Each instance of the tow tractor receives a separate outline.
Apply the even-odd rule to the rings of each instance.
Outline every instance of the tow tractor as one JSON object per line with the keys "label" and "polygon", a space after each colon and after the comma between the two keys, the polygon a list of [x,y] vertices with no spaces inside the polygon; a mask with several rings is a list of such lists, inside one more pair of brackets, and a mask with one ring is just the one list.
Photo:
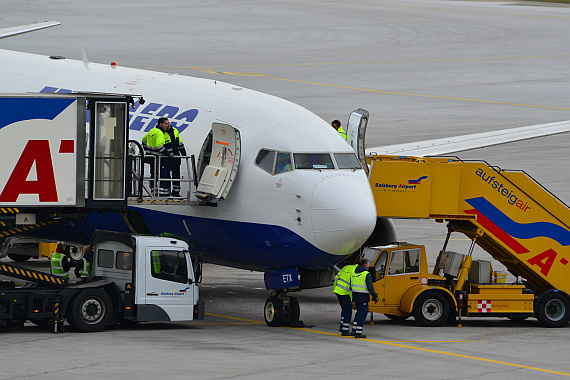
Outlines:
{"label": "tow tractor", "polygon": [[[448,235],[430,273],[424,246],[404,243],[367,248],[363,255],[370,259],[375,289],[379,295],[379,303],[370,303],[370,312],[384,313],[390,319],[405,319],[413,315],[419,324],[426,326],[438,326],[461,317],[506,317],[512,319],[535,317],[542,326],[555,327],[565,326],[570,318],[570,282],[568,278],[570,258],[570,208],[523,171],[504,170],[481,161],[463,161],[457,158],[428,158],[385,156],[374,156],[371,160],[370,182],[376,202],[378,216],[394,218],[432,219],[448,222]],[[493,271],[490,260],[472,260],[474,245],[479,245],[518,278],[516,283],[507,284]],[[462,233],[471,239],[470,249],[465,254],[447,250],[450,235],[455,232]]]}

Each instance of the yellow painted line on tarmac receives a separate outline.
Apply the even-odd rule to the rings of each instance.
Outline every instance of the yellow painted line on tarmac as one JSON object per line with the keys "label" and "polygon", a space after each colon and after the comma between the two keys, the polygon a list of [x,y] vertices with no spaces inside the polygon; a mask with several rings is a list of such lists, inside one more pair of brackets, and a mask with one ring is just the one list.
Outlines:
{"label": "yellow painted line on tarmac", "polygon": [[[257,321],[253,322],[230,322],[210,323],[199,323],[200,326],[215,325],[248,325],[259,324],[262,322],[258,322]],[[189,325],[196,325],[194,324],[186,324]]]}
{"label": "yellow painted line on tarmac", "polygon": [[[356,339],[353,337],[342,337],[337,333],[333,333],[304,328],[296,328],[288,327],[289,329],[309,332],[317,334],[332,336],[344,339],[350,339],[375,343],[397,347],[449,356],[485,362],[530,370],[547,373],[566,376],[570,376],[570,373],[550,370],[519,364],[495,360],[479,357],[459,354],[437,350],[411,346],[402,343],[457,343],[484,342],[482,341],[385,341],[370,339]],[[254,324],[265,324],[264,322],[260,322],[253,320],[217,314],[205,313],[205,315],[242,321]]]}
{"label": "yellow painted line on tarmac", "polygon": [[[307,84],[360,91],[384,94],[407,96],[422,97],[436,99],[456,100],[463,101],[493,104],[538,108],[562,110],[570,110],[568,107],[559,107],[519,103],[505,102],[489,100],[455,97],[402,92],[392,91],[378,90],[356,87],[315,82],[285,78],[280,78],[273,75],[249,72],[241,72],[219,71],[213,69],[218,66],[189,67],[170,67],[165,69],[172,69],[181,68],[197,70],[210,73],[227,75],[242,76],[252,76],[267,77],[277,80]],[[286,64],[250,65],[238,65],[232,67],[239,67],[256,66],[260,67],[277,66],[309,66],[363,64],[395,63],[416,62],[472,61],[477,60],[499,60],[522,59],[536,58],[559,57],[566,57],[569,55],[552,55],[554,56],[504,57],[470,58],[458,59],[440,59],[401,61],[356,62],[308,63]]]}
{"label": "yellow painted line on tarmac", "polygon": [[463,101],[483,103],[494,104],[517,106],[536,108],[554,109],[561,110],[570,110],[568,107],[562,107],[546,106],[529,104],[505,102],[488,100],[454,97],[447,96],[431,95],[411,93],[376,90],[356,87],[330,84],[314,82],[299,80],[283,78],[272,77],[272,79],[300,83],[317,85],[338,88],[385,94],[409,96],[421,97],[437,99],[458,100]]}
{"label": "yellow painted line on tarmac", "polygon": [[[223,71],[215,71],[212,69],[221,68],[254,67],[280,67],[303,66],[326,66],[349,65],[378,64],[409,63],[453,62],[462,61],[512,60],[527,59],[561,58],[570,57],[568,54],[562,54],[558,55],[547,55],[525,56],[488,57],[456,58],[446,58],[403,60],[364,61],[332,62],[320,62],[298,63],[285,63],[263,64],[224,65],[213,65],[194,67],[189,66],[167,67],[161,67],[160,70],[185,69],[191,69],[216,73],[226,73]],[[268,74],[254,74],[257,76],[272,76]],[[248,74],[253,74],[255,73],[245,73]]]}
{"label": "yellow painted line on tarmac", "polygon": [[265,324],[265,322],[261,322],[253,320],[235,317],[234,317],[223,315],[209,313],[205,313],[205,315],[210,316],[223,318],[236,320],[244,322],[246,322],[254,324]]}
{"label": "yellow painted line on tarmac", "polygon": [[[356,339],[353,337],[342,337],[337,334],[339,333],[331,333],[303,328],[292,328],[292,329],[310,332],[320,334],[334,336],[338,336],[339,338],[352,339],[360,341],[364,341],[398,347],[403,348],[449,356],[474,360],[520,368],[542,372],[566,376],[570,376],[570,373],[568,373],[550,370],[519,364],[500,361],[478,357],[453,353],[452,352],[448,352],[406,345],[399,342],[389,341],[383,341],[365,338],[363,339]],[[472,341],[463,341],[467,343]],[[422,343],[421,341],[416,343]],[[424,342],[428,344],[428,341]]]}

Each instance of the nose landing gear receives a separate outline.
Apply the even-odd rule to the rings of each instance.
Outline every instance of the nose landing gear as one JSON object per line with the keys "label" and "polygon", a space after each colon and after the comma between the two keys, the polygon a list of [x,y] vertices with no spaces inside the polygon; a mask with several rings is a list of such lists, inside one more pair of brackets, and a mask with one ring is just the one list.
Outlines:
{"label": "nose landing gear", "polygon": [[287,290],[277,290],[271,293],[273,294],[265,301],[264,314],[264,318],[267,325],[271,327],[283,326],[296,327],[302,327],[304,326],[303,322],[299,320],[300,316],[300,307],[297,298],[287,295]]}

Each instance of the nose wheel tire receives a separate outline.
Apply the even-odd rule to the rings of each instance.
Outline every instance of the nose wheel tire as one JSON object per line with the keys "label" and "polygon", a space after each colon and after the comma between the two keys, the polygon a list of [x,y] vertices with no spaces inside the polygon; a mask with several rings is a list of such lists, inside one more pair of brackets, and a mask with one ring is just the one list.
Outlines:
{"label": "nose wheel tire", "polygon": [[293,327],[299,327],[300,311],[300,306],[298,301],[295,297],[289,296],[288,299],[289,304],[287,308],[284,301],[283,321],[283,325]]}
{"label": "nose wheel tire", "polygon": [[539,297],[536,308],[535,313],[538,320],[541,325],[547,327],[560,327],[567,324],[570,317],[570,303],[567,297],[559,292],[554,292],[550,293],[546,293]]}
{"label": "nose wheel tire", "polygon": [[264,316],[266,324],[271,327],[276,327],[281,325],[283,321],[283,303],[281,299],[275,296],[270,296],[265,303],[264,312]]}
{"label": "nose wheel tire", "polygon": [[413,316],[420,325],[425,326],[442,326],[447,320],[450,310],[449,304],[445,296],[439,292],[431,291],[426,291],[418,296],[414,303],[413,312]]}

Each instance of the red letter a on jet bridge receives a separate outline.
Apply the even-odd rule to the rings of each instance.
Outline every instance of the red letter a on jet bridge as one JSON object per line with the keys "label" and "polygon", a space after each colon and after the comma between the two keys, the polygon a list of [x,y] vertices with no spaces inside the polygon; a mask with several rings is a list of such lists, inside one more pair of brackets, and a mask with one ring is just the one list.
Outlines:
{"label": "red letter a on jet bridge", "polygon": [[[58,200],[54,174],[49,144],[49,140],[29,140],[5,187],[0,196],[0,202],[16,202],[20,194],[39,194],[39,202],[57,202]],[[26,180],[35,161],[36,165],[37,181],[30,181]]]}

